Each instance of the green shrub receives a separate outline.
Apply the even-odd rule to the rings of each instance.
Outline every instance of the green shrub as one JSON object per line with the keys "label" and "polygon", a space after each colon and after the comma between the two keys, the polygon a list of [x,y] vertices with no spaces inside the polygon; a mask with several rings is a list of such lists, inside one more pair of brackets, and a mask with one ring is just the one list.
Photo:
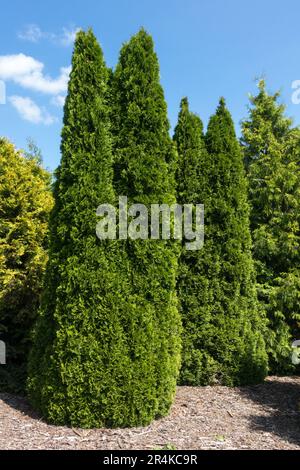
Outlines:
{"label": "green shrub", "polygon": [[50,174],[42,168],[36,158],[27,158],[20,152],[16,151],[13,145],[3,138],[0,141],[0,339],[6,343],[7,355],[7,364],[0,367],[0,389],[15,392],[23,391],[25,382],[27,357],[31,341],[31,329],[37,314],[41,291],[42,279],[47,259],[46,249],[47,241],[48,219],[53,202],[50,187]]}

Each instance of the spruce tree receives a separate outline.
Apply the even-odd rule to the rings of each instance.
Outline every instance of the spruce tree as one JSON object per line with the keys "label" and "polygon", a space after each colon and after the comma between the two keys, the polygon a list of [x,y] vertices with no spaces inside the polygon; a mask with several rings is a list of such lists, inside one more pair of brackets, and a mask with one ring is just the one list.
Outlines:
{"label": "spruce tree", "polygon": [[11,143],[2,137],[0,143],[0,340],[6,343],[6,365],[0,367],[0,389],[12,392],[24,392],[28,351],[30,347],[31,330],[38,311],[43,276],[47,260],[47,235],[49,214],[53,204],[53,200],[50,187],[51,176],[40,164],[40,160],[30,153],[24,155],[21,151],[17,151]]}
{"label": "spruce tree", "polygon": [[251,225],[259,289],[259,298],[261,305],[266,311],[269,322],[269,328],[266,337],[271,373],[285,373],[291,369],[290,353],[292,339],[298,339],[300,322],[299,292],[300,280],[300,233],[299,229],[300,213],[300,175],[299,168],[300,130],[291,128],[293,122],[284,115],[285,107],[278,103],[279,94],[269,95],[266,90],[264,81],[260,81],[258,95],[250,98],[252,106],[249,110],[249,118],[243,122],[243,140],[245,159],[249,181],[249,192],[251,207]]}
{"label": "spruce tree", "polygon": [[[122,48],[113,79],[114,108],[113,117],[115,164],[115,187],[117,194],[127,196],[129,206],[133,203],[143,203],[150,211],[150,204],[171,204],[175,202],[174,167],[176,160],[176,153],[170,136],[166,105],[162,88],[159,81],[159,66],[152,39],[145,31],[141,30]],[[128,314],[127,335],[131,340],[132,371],[131,386],[135,391],[133,406],[133,413],[139,411],[140,416],[136,415],[135,422],[146,423],[155,417],[164,415],[168,412],[174,397],[180,357],[180,332],[181,326],[175,291],[178,247],[173,240],[129,239],[124,243],[130,260],[130,277],[131,291],[128,300]]]}
{"label": "spruce tree", "polygon": [[128,282],[123,273],[127,275],[126,258],[122,254],[117,240],[99,240],[96,235],[96,208],[103,203],[115,204],[112,182],[112,156],[108,117],[107,92],[108,73],[101,49],[91,30],[77,33],[72,60],[72,67],[65,106],[61,148],[62,156],[55,183],[55,204],[50,223],[50,251],[41,310],[34,334],[34,346],[30,355],[28,390],[31,402],[50,423],[87,427],[130,425],[133,398],[130,384],[132,373],[130,352],[124,326],[127,308],[122,296]]}
{"label": "spruce tree", "polygon": [[204,385],[217,383],[231,386],[262,381],[266,373],[266,355],[262,332],[265,327],[265,318],[258,314],[253,265],[251,254],[251,240],[249,230],[249,210],[247,200],[247,189],[243,166],[242,155],[235,134],[233,122],[222,98],[215,115],[211,117],[205,139],[207,151],[204,149],[201,120],[189,112],[187,101],[183,100],[174,137],[179,151],[178,190],[178,198],[183,202],[203,203],[205,212],[205,235],[203,248],[197,252],[189,252],[183,248],[181,258],[178,288],[184,332],[183,337],[183,363],[181,373],[181,383],[191,385]]}

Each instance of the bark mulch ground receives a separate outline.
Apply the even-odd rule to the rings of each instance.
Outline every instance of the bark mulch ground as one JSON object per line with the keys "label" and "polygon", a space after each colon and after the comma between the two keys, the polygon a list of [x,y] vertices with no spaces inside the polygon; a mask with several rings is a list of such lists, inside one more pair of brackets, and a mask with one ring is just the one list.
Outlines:
{"label": "bark mulch ground", "polygon": [[0,449],[107,449],[111,450],[126,449],[142,449],[151,450],[163,448],[190,449],[300,449],[300,377],[269,377],[264,384],[246,387],[230,388],[220,386],[210,387],[178,387],[176,399],[169,416],[159,420],[145,428],[121,429],[101,429],[85,430],[47,425],[33,412],[25,399],[4,393],[0,394]]}

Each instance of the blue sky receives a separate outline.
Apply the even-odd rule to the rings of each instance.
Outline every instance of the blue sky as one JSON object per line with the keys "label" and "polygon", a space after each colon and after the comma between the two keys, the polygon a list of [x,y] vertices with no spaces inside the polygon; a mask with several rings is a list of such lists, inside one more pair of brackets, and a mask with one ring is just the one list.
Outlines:
{"label": "blue sky", "polygon": [[294,118],[295,124],[300,124],[300,105],[292,102],[292,83],[300,78],[300,3],[296,0],[157,0],[80,0],[24,1],[12,0],[1,4],[0,57],[0,77],[6,84],[6,104],[0,104],[0,134],[9,138],[20,148],[24,148],[28,137],[32,138],[42,150],[45,166],[53,170],[59,163],[60,154],[59,150],[62,119],[62,103],[65,92],[72,51],[72,43],[76,28],[92,27],[103,48],[108,66],[115,66],[121,45],[143,25],[153,36],[160,62],[162,82],[167,100],[171,127],[175,126],[181,97],[188,96],[191,109],[199,114],[206,126],[209,116],[214,112],[220,95],[225,97],[239,132],[239,121],[247,115],[248,93],[256,92],[255,78],[265,76],[270,92],[281,88],[283,100],[287,105],[287,113]]}

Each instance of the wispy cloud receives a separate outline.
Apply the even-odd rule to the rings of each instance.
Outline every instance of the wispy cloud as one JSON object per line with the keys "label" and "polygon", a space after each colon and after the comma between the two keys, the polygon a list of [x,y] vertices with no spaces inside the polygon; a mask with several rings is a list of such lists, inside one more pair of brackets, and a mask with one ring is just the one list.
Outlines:
{"label": "wispy cloud", "polygon": [[14,55],[8,55],[0,56],[0,79],[5,81],[10,80],[25,88],[48,94],[55,95],[66,92],[71,67],[64,67],[60,68],[60,73],[58,77],[54,79],[44,74],[44,64],[30,56],[21,53]]}
{"label": "wispy cloud", "polygon": [[21,118],[32,123],[37,124],[52,125],[56,120],[56,118],[50,115],[44,108],[40,108],[32,99],[28,97],[24,97],[16,95],[14,95],[7,98],[18,112]]}
{"label": "wispy cloud", "polygon": [[23,30],[18,33],[18,37],[23,40],[31,42],[36,43],[42,38],[43,38],[44,34],[38,26],[34,24],[31,24],[26,26]]}
{"label": "wispy cloud", "polygon": [[75,40],[77,32],[79,32],[81,28],[77,28],[71,29],[63,28],[62,34],[61,35],[57,37],[58,43],[62,45],[63,46],[69,46],[73,44]]}
{"label": "wispy cloud", "polygon": [[77,27],[69,28],[63,27],[60,33],[56,33],[44,31],[36,24],[28,24],[23,30],[18,33],[18,37],[23,40],[35,43],[37,43],[41,40],[47,40],[54,44],[62,46],[67,47],[73,44],[77,33],[81,29]]}
{"label": "wispy cloud", "polygon": [[55,106],[59,107],[63,107],[64,106],[65,100],[66,97],[62,95],[57,95],[52,98],[50,102]]}

